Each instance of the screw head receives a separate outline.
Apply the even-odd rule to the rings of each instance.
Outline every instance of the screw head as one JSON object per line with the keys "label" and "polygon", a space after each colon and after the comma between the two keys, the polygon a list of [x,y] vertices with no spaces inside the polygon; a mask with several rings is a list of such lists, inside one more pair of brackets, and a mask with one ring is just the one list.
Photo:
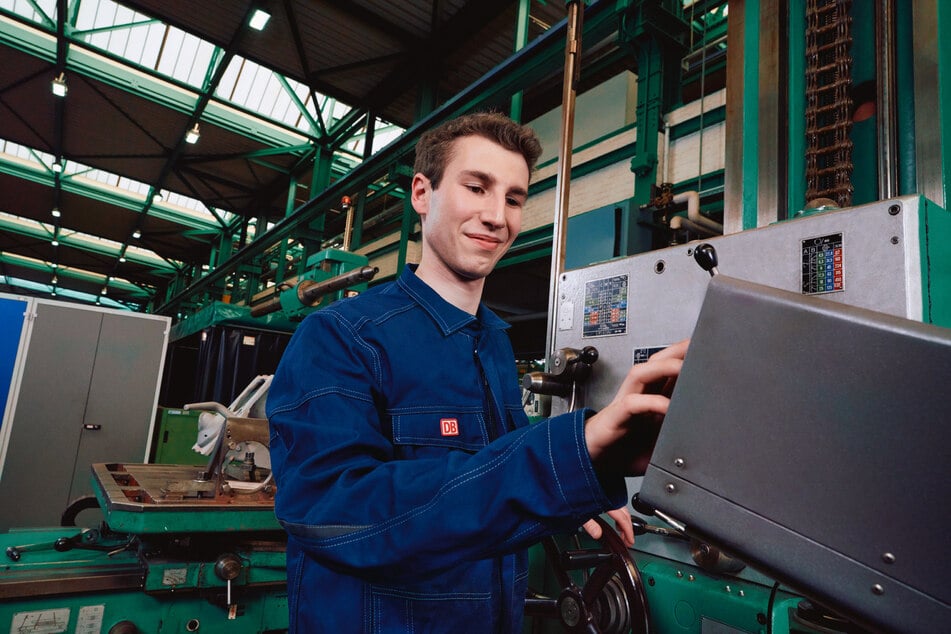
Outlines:
{"label": "screw head", "polygon": [[890,552],[885,552],[882,556],[884,563],[889,564],[895,564],[896,558],[894,554]]}
{"label": "screw head", "polygon": [[673,462],[674,466],[679,468],[683,468],[685,466],[685,462],[683,458],[675,458]]}
{"label": "screw head", "polygon": [[881,584],[874,584],[871,589],[872,593],[878,596],[884,595],[885,591],[885,590]]}
{"label": "screw head", "polygon": [[900,240],[898,236],[892,236],[890,240],[891,244],[896,245],[898,244]]}
{"label": "screw head", "polygon": [[671,494],[676,492],[676,488],[675,484],[671,483],[668,483],[665,487],[666,492]]}
{"label": "screw head", "polygon": [[888,212],[889,214],[894,216],[899,214],[900,212],[900,207],[898,204],[894,204],[889,207]]}

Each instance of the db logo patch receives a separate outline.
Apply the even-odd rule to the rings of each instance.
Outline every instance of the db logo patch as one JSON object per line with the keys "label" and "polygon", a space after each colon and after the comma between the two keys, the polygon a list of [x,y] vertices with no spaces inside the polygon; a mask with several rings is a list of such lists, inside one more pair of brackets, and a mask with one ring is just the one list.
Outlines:
{"label": "db logo patch", "polygon": [[442,436],[459,436],[459,428],[457,419],[453,418],[442,418],[440,421],[441,432]]}

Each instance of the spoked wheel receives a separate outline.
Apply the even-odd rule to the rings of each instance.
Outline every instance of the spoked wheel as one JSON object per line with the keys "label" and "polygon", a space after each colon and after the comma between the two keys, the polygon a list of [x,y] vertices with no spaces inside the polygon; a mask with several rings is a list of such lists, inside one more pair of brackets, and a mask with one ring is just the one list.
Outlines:
{"label": "spoked wheel", "polygon": [[[567,632],[593,634],[620,634],[630,632],[637,634],[649,634],[649,616],[647,602],[639,572],[619,536],[601,517],[596,518],[602,529],[602,536],[598,541],[600,547],[596,549],[560,550],[554,539],[548,537],[543,543],[547,560],[552,567],[561,590],[557,598],[531,596],[526,601],[525,615],[557,619]],[[581,584],[576,581],[580,576]]]}

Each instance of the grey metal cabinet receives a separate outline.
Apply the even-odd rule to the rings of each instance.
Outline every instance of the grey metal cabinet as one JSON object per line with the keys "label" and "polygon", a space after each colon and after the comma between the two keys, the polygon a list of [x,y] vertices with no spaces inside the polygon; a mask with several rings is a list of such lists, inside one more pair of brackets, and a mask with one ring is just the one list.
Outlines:
{"label": "grey metal cabinet", "polygon": [[31,299],[23,325],[26,330],[19,347],[5,415],[0,431],[0,529],[58,525],[62,512],[73,499],[91,494],[90,465],[97,462],[145,462],[148,456],[170,321],[164,317]]}

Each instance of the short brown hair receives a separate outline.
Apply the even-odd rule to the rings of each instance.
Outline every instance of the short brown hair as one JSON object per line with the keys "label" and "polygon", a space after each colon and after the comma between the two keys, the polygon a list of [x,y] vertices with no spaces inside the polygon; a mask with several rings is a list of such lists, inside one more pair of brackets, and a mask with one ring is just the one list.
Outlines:
{"label": "short brown hair", "polygon": [[534,130],[513,120],[504,114],[493,112],[481,112],[464,115],[448,121],[424,133],[417,142],[414,173],[421,173],[429,179],[434,189],[438,187],[443,175],[445,167],[451,159],[452,144],[457,138],[476,135],[481,136],[497,143],[506,149],[519,153],[524,157],[530,173],[534,170],[535,165],[542,149]]}

